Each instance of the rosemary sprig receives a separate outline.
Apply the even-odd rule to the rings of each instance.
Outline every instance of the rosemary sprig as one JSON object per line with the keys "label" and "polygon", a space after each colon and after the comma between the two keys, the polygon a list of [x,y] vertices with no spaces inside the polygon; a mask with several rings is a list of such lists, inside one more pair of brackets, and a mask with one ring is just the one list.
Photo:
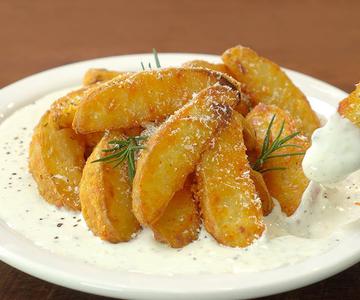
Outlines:
{"label": "rosemary sprig", "polygon": [[[155,62],[157,68],[161,68],[160,60],[159,59],[157,50],[154,47],[152,50],[154,56]],[[146,70],[145,66],[143,62],[141,62],[141,67],[144,72]],[[152,66],[150,62],[149,61],[148,66],[149,70],[152,70]]]}
{"label": "rosemary sprig", "polygon": [[295,132],[283,138],[281,136],[284,130],[285,121],[283,121],[279,131],[276,137],[272,143],[270,143],[271,131],[276,115],[273,115],[266,132],[263,143],[261,153],[255,162],[252,167],[256,171],[263,173],[278,170],[283,170],[287,168],[283,167],[274,167],[266,169],[263,169],[263,166],[266,161],[273,158],[284,157],[297,156],[301,156],[305,154],[305,152],[299,152],[287,153],[275,154],[273,153],[282,148],[302,148],[301,146],[294,144],[285,144],[289,141],[300,134],[300,132]]}
{"label": "rosemary sprig", "polygon": [[128,166],[128,175],[131,182],[132,182],[135,175],[135,155],[138,150],[146,148],[140,144],[141,141],[146,139],[148,137],[142,136],[135,136],[133,137],[129,137],[123,140],[112,140],[107,143],[113,147],[101,150],[104,152],[109,153],[109,154],[99,159],[92,161],[92,163],[99,162],[109,163],[113,163],[114,168],[118,166],[125,161],[127,162]]}

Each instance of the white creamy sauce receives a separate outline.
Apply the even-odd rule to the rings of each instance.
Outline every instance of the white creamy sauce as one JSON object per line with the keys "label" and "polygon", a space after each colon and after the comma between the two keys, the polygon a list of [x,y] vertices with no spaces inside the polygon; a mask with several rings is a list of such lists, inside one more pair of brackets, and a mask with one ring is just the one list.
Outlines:
{"label": "white creamy sauce", "polygon": [[351,224],[360,219],[360,207],[354,203],[360,199],[359,194],[360,173],[353,174],[334,188],[326,190],[316,183],[311,183],[305,194],[301,205],[295,215],[289,218],[282,214],[277,203],[271,215],[265,218],[267,229],[264,235],[250,247],[243,249],[226,247],[218,244],[202,229],[200,239],[181,249],[172,249],[154,240],[150,231],[145,230],[129,243],[112,244],[100,240],[89,231],[80,213],[71,212],[64,209],[58,209],[44,201],[37,192],[36,184],[28,170],[28,149],[33,129],[42,114],[55,99],[63,95],[65,90],[47,96],[35,103],[19,110],[0,124],[0,136],[2,144],[0,150],[1,165],[0,170],[0,218],[13,228],[38,246],[61,256],[71,257],[82,262],[103,268],[164,275],[198,273],[235,273],[268,270],[302,261],[309,257],[319,255],[337,246],[340,241],[350,235]]}
{"label": "white creamy sauce", "polygon": [[350,174],[360,169],[360,129],[347,119],[342,117],[336,113],[330,117],[326,125],[314,131],[312,138],[312,145],[307,151],[303,161],[303,169],[305,174],[310,180],[327,185],[336,183],[344,179]]}

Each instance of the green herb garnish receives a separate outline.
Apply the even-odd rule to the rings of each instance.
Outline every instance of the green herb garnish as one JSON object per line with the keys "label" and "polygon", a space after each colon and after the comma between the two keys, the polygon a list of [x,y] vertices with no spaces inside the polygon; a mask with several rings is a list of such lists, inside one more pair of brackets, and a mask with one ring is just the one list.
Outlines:
{"label": "green herb garnish", "polygon": [[285,153],[279,154],[275,154],[273,153],[282,148],[302,148],[301,146],[294,144],[285,144],[289,141],[300,134],[300,132],[296,132],[289,135],[283,138],[281,138],[284,129],[285,121],[283,121],[280,129],[276,137],[272,143],[270,143],[271,135],[271,129],[276,115],[273,115],[266,132],[262,147],[262,150],[260,155],[255,162],[252,167],[256,171],[263,173],[270,171],[281,170],[287,169],[284,167],[274,167],[266,169],[263,169],[263,166],[266,161],[273,158],[282,157],[298,156],[302,156],[306,153],[304,152]]}
{"label": "green herb garnish", "polygon": [[132,182],[135,175],[135,154],[140,150],[146,148],[139,143],[148,138],[144,136],[136,136],[132,137],[129,137],[123,140],[112,140],[107,143],[113,147],[101,150],[104,152],[109,153],[109,154],[99,159],[92,161],[92,163],[97,162],[113,163],[114,168],[118,166],[125,161],[127,162],[128,166],[128,173],[130,181]]}
{"label": "green herb garnish", "polygon": [[[157,68],[161,68],[160,60],[159,59],[157,50],[154,47],[152,50],[154,56],[155,62]],[[143,62],[141,62],[141,67],[144,72],[146,70],[145,66]],[[148,66],[149,70],[152,70],[152,66],[150,62],[149,61]]]}

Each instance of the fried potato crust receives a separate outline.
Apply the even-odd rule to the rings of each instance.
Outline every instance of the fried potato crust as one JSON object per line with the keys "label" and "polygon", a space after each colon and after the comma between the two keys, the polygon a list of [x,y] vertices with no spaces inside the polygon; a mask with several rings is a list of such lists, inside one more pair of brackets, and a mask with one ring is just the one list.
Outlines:
{"label": "fried potato crust", "polygon": [[320,126],[319,120],[305,96],[292,82],[285,73],[281,70],[279,66],[266,58],[260,56],[254,51],[248,48],[240,46],[236,46],[225,51],[222,56],[222,59],[233,75],[242,85],[244,92],[249,95],[254,106],[260,103],[275,105],[287,111],[296,122],[298,127],[306,136],[310,137],[315,129]]}
{"label": "fried potato crust", "polygon": [[50,117],[58,128],[71,128],[76,109],[78,105],[83,98],[94,86],[89,86],[87,87],[83,87],[77,90],[71,92],[55,101],[51,106],[50,111]]}
{"label": "fried potato crust", "polygon": [[342,100],[339,104],[338,110],[339,114],[348,119],[354,124],[359,127],[360,127],[360,83],[358,83],[355,90],[346,98]]}
{"label": "fried potato crust", "polygon": [[[288,157],[278,157],[267,160],[262,169],[267,169],[277,167],[283,167],[287,169],[283,170],[276,170],[263,173],[263,177],[271,196],[278,200],[281,206],[282,211],[289,216],[295,212],[301,201],[302,195],[308,185],[309,181],[305,176],[302,169],[302,162],[303,156],[292,156]],[[284,137],[298,131],[295,122],[288,113],[273,105],[259,104],[248,114],[246,118],[250,124],[252,124],[255,130],[258,142],[257,151],[258,155],[260,154],[265,136],[271,120],[274,115],[276,116],[273,123],[271,133],[271,141],[276,137],[280,130],[283,121],[285,121],[284,130],[281,137]],[[301,148],[288,147],[277,150],[274,154],[279,154],[300,152],[304,152],[310,147],[309,139],[303,135],[298,135],[287,143],[296,145]]]}
{"label": "fried potato crust", "polygon": [[200,205],[205,227],[210,234],[220,243],[232,247],[244,247],[249,246],[252,242],[260,237],[265,228],[261,206],[261,202],[257,194],[254,183],[250,177],[250,166],[247,159],[243,136],[243,123],[238,114],[234,112],[232,119],[227,127],[221,129],[217,136],[211,148],[204,152],[197,170],[198,191],[197,195]]}
{"label": "fried potato crust", "polygon": [[179,110],[160,126],[158,130],[149,139],[137,162],[137,167],[133,185],[133,210],[141,224],[153,224],[162,216],[169,202],[177,191],[182,188],[188,175],[193,172],[196,164],[199,160],[201,155],[218,129],[225,124],[231,115],[232,109],[239,101],[239,92],[232,87],[216,85],[203,90],[197,94],[193,100]]}
{"label": "fried potato crust", "polygon": [[84,74],[83,81],[83,85],[85,86],[92,85],[99,82],[102,82],[110,80],[119,75],[127,72],[122,72],[109,70],[101,68],[91,68]]}
{"label": "fried potato crust", "polygon": [[250,169],[250,177],[253,182],[255,186],[256,191],[261,201],[262,205],[262,211],[264,216],[266,216],[271,213],[272,209],[273,209],[274,205],[272,198],[269,192],[265,182],[261,173],[257,172],[252,169]]}
{"label": "fried potato crust", "polygon": [[[60,128],[71,128],[75,114],[80,102],[95,88],[100,84],[100,79],[98,82],[90,85],[90,84],[77,90],[71,92],[55,101],[52,105],[50,110],[51,117],[56,125]],[[120,81],[125,79],[129,77],[132,73],[126,73],[124,72],[115,77]]]}
{"label": "fried potato crust", "polygon": [[126,162],[114,168],[112,164],[100,162],[93,163],[93,161],[98,159],[107,154],[101,150],[109,148],[108,142],[115,139],[120,140],[124,138],[122,134],[114,132],[105,134],[88,159],[84,168],[83,174],[80,185],[80,197],[82,209],[82,213],[87,224],[91,231],[102,239],[114,243],[129,241],[141,228],[132,211],[131,185],[129,181]]}
{"label": "fried potato crust", "polygon": [[50,114],[48,111],[41,119],[34,132],[30,146],[29,157],[29,169],[38,185],[38,189],[41,195],[46,201],[59,207],[64,206],[73,210],[80,210],[80,204],[78,192],[78,187],[82,174],[82,170],[85,163],[84,158],[85,147],[84,142],[71,128],[63,129],[58,130],[50,118]]}
{"label": "fried potato crust", "polygon": [[107,129],[118,129],[131,127],[140,125],[145,122],[162,120],[173,113],[180,108],[191,99],[194,93],[197,93],[209,86],[219,83],[225,85],[238,86],[238,83],[233,79],[221,73],[205,69],[199,69],[169,68],[159,70],[147,71],[136,73],[126,80],[119,80],[118,77],[93,89],[81,103],[75,115],[73,126],[76,132],[85,133],[100,131]]}
{"label": "fried potato crust", "polygon": [[167,244],[174,248],[182,248],[198,238],[201,221],[197,205],[194,199],[192,189],[192,177],[190,174],[185,183],[183,188],[176,192],[172,199],[170,201],[163,214],[158,221],[150,225],[156,240]]}
{"label": "fried potato crust", "polygon": [[187,68],[205,68],[211,70],[216,71],[227,74],[231,76],[231,75],[228,69],[224,64],[220,63],[211,63],[204,60],[191,60],[193,61],[184,62],[186,63],[182,64],[182,67]]}
{"label": "fried potato crust", "polygon": [[[182,65],[182,67],[189,68],[203,68],[211,70],[220,72],[228,75],[232,77],[234,77],[233,76],[230,71],[225,65],[226,64],[216,63],[211,63],[204,60],[194,60],[186,62]],[[239,112],[244,116],[250,111],[250,107],[248,99],[243,98],[244,101],[240,101],[238,105],[234,109]]]}

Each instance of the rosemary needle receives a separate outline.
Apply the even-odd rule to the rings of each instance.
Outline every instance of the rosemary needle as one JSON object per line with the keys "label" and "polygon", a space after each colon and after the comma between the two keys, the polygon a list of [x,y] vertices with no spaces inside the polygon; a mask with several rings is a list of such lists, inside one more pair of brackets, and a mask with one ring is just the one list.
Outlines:
{"label": "rosemary needle", "polygon": [[287,153],[275,154],[273,153],[282,148],[302,148],[301,146],[294,144],[285,144],[289,141],[300,134],[300,132],[295,132],[283,138],[281,136],[284,130],[285,122],[284,120],[276,137],[272,143],[270,142],[271,136],[271,131],[276,115],[273,115],[266,132],[263,143],[261,153],[255,162],[252,167],[256,171],[263,173],[278,170],[283,170],[287,168],[283,167],[274,167],[266,169],[263,168],[265,161],[275,158],[284,157],[299,156],[303,156],[306,152],[295,152]]}
{"label": "rosemary needle", "polygon": [[109,154],[99,159],[92,161],[92,163],[97,162],[112,163],[114,168],[118,166],[122,163],[126,161],[128,165],[128,175],[131,183],[134,177],[136,169],[135,164],[135,154],[140,150],[146,148],[140,144],[141,141],[146,139],[148,137],[142,136],[135,136],[133,137],[129,137],[123,140],[112,140],[107,143],[113,147],[108,149],[104,149],[101,151]]}
{"label": "rosemary needle", "polygon": [[[152,50],[154,56],[155,62],[157,68],[161,68],[160,60],[159,59],[157,50],[154,47]],[[143,71],[147,70],[146,69],[145,66],[143,62],[141,62],[141,66]],[[152,66],[150,62],[149,61],[148,66],[149,70],[152,70]]]}

